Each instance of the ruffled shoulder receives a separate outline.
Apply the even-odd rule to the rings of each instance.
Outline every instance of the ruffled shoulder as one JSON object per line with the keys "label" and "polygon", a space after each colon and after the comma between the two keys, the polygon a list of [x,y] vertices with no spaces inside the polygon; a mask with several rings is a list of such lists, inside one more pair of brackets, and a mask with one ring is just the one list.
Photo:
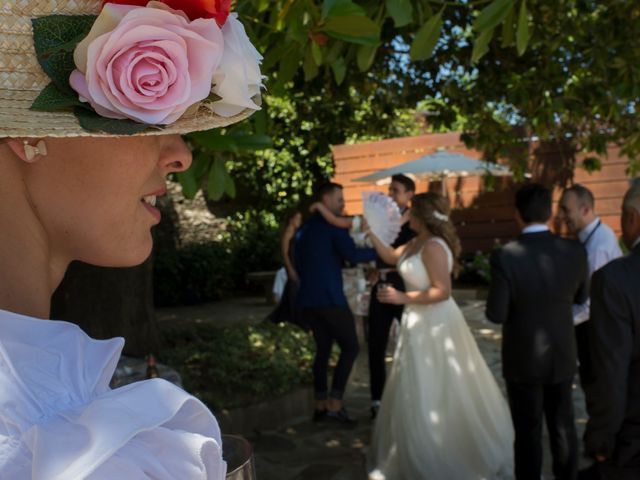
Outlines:
{"label": "ruffled shoulder", "polygon": [[161,379],[142,381],[113,390],[108,387],[124,343],[123,339],[101,340],[91,339],[75,325],[65,322],[41,320],[0,311],[0,479],[20,480],[29,471],[33,480],[63,480],[73,479],[110,480],[115,478],[172,480],[180,478],[199,480],[223,480],[227,468],[222,458],[220,431],[215,418],[201,402],[174,385]]}
{"label": "ruffled shoulder", "polygon": [[1,414],[9,411],[26,422],[35,421],[48,417],[51,412],[66,409],[72,406],[85,403],[95,396],[109,391],[109,383],[115,370],[124,342],[122,338],[95,340],[86,335],[77,325],[61,321],[41,320],[0,310],[0,410]]}

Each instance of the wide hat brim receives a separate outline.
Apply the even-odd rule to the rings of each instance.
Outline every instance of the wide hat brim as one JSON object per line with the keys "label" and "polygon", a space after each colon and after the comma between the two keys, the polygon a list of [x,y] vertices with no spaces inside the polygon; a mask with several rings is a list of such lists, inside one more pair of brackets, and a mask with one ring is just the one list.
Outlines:
{"label": "wide hat brim", "polygon": [[[0,4],[0,137],[115,137],[120,135],[84,130],[73,113],[64,111],[51,112],[37,111],[29,109],[35,99],[50,82],[49,78],[41,68],[37,60],[33,40],[32,19],[37,17],[58,14],[65,15],[94,15],[99,12],[101,2],[97,0],[8,0]],[[196,112],[181,118],[175,122],[162,128],[150,128],[134,135],[156,135],[181,134],[229,126],[248,117],[256,111],[248,108],[234,116],[224,117],[216,114],[208,108],[200,107]],[[261,103],[259,98],[253,98],[257,105]]]}

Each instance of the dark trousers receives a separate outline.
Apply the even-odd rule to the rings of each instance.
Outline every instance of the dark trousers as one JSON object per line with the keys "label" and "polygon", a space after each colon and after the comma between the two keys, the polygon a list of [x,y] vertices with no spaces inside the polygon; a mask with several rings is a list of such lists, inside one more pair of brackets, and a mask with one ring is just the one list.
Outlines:
{"label": "dark trousers", "polygon": [[572,381],[567,381],[553,385],[534,384],[525,384],[507,381],[507,389],[515,434],[515,480],[540,480],[542,471],[542,423],[544,414],[548,430],[553,461],[553,473],[556,480],[575,480],[577,476],[578,459],[577,454],[577,436],[574,421],[572,393]]}
{"label": "dark trousers", "polygon": [[[305,318],[310,324],[316,346],[316,352],[313,367],[315,398],[319,400],[325,399],[329,396],[336,399],[342,398],[349,375],[359,350],[353,315],[348,307],[325,307],[321,308],[305,308],[302,313]],[[328,393],[327,371],[329,360],[334,340],[338,343],[340,350],[340,357],[334,372],[332,388]]]}
{"label": "dark trousers", "polygon": [[594,381],[594,376],[589,344],[589,338],[590,326],[588,322],[583,322],[575,327],[575,333],[578,359],[579,363],[579,373],[581,385],[584,388]]}
{"label": "dark trousers", "polygon": [[[391,325],[394,318],[401,319],[403,309],[403,305],[393,305],[380,303],[377,298],[377,290],[378,284],[375,284],[372,290],[369,308],[368,349],[371,399],[378,402],[381,398],[386,378],[386,368],[385,359],[386,351]],[[385,282],[390,283],[398,290],[404,291],[404,283],[398,274],[393,272],[388,274]]]}
{"label": "dark trousers", "polygon": [[585,470],[580,472],[578,480],[636,480],[640,479],[640,468],[626,468],[615,465],[612,461],[606,461],[601,463],[597,463]]}

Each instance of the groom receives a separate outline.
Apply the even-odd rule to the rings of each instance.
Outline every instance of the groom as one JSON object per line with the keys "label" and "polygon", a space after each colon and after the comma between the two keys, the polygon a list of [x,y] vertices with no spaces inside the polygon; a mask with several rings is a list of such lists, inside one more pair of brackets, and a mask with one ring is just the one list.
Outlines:
{"label": "groom", "polygon": [[[342,423],[349,423],[353,422],[342,405],[342,398],[349,375],[359,350],[353,315],[350,310],[343,290],[342,269],[345,259],[353,264],[375,260],[376,254],[374,249],[358,249],[346,229],[330,225],[320,214],[316,213],[301,227],[296,236],[296,266],[300,279],[299,289],[296,303],[303,317],[311,326],[316,346],[316,352],[313,369],[316,409],[313,421],[328,419]],[[320,202],[336,216],[342,215],[344,208],[344,198],[341,184],[329,183],[319,187],[316,200]],[[334,341],[338,343],[340,350],[340,357],[334,373],[331,391],[327,389],[327,369],[332,346]]]}
{"label": "groom", "polygon": [[576,349],[573,321],[572,304],[583,304],[588,295],[587,276],[588,272],[586,250],[577,242],[560,238],[552,234],[546,225],[551,216],[552,197],[549,189],[537,184],[527,184],[516,193],[517,216],[524,228],[520,237],[494,253],[491,259],[491,282],[486,311],[488,320],[503,325],[502,358],[503,370],[515,432],[515,475],[517,480],[540,480],[542,469],[542,423],[544,415],[549,433],[553,463],[553,472],[555,480],[575,480],[577,473],[577,439],[574,421],[572,394],[572,382],[576,368]]}

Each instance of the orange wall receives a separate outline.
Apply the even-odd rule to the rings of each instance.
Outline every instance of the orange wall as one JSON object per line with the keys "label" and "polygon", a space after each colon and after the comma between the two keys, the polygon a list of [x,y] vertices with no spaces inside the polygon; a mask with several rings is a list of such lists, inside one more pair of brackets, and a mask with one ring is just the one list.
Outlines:
{"label": "orange wall", "polygon": [[[352,214],[362,214],[361,192],[374,190],[386,192],[388,185],[378,186],[351,180],[433,153],[439,148],[444,148],[448,151],[461,153],[480,160],[481,152],[467,149],[460,140],[458,132],[392,139],[351,145],[340,145],[332,147],[336,171],[333,181],[344,185],[347,213]],[[510,178],[498,178],[495,191],[489,192],[484,190],[481,179],[476,176],[447,180],[447,188],[454,210],[452,217],[457,227],[465,252],[484,251],[490,250],[496,241],[503,243],[518,235],[519,229],[514,217],[513,195],[517,187]],[[592,190],[596,199],[596,210],[600,217],[619,234],[619,214],[621,202],[630,181],[625,171],[629,163],[626,157],[620,156],[617,147],[611,147],[607,158],[602,159],[602,170],[590,174],[581,168],[577,168],[574,175],[575,182],[580,183]],[[418,181],[417,192],[430,190],[441,192],[440,182]],[[560,153],[548,151],[536,157],[550,163]],[[556,203],[560,194],[559,188],[555,193]]]}

